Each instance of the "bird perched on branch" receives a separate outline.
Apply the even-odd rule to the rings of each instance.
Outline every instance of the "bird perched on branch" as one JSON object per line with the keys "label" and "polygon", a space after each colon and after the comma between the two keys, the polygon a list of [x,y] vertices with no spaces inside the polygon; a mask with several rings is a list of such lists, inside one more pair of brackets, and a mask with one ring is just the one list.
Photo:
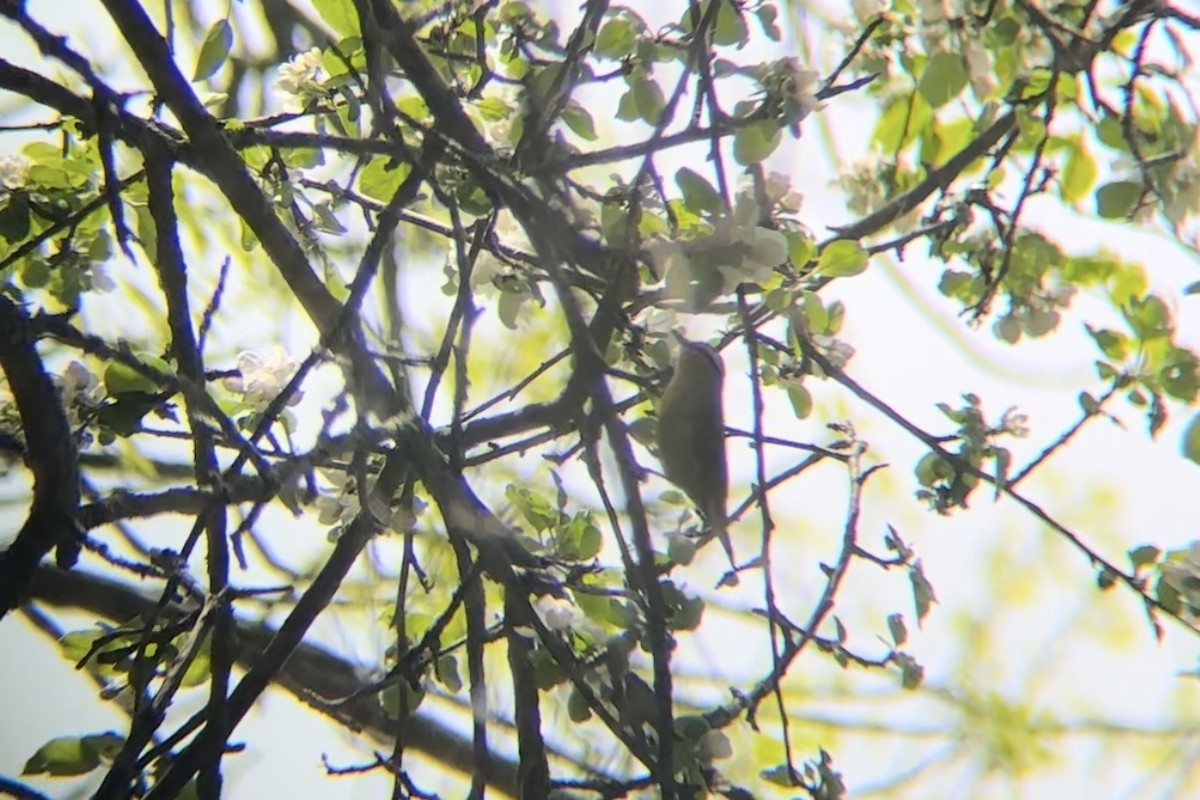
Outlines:
{"label": "bird perched on branch", "polygon": [[658,413],[657,447],[665,477],[684,492],[698,509],[712,533],[721,543],[735,569],[736,561],[727,529],[726,509],[728,490],[728,475],[724,442],[723,393],[724,366],[720,356],[710,345],[689,340],[675,333],[679,348],[674,373],[662,396]]}

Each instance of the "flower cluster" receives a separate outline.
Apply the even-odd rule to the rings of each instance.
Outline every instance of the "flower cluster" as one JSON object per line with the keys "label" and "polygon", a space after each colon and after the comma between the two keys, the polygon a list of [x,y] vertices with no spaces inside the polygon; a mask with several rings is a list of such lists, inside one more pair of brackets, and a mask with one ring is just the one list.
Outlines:
{"label": "flower cluster", "polygon": [[30,160],[21,154],[8,154],[0,158],[0,187],[10,192],[21,189],[27,184],[31,164]]}
{"label": "flower cluster", "polygon": [[311,102],[326,95],[324,84],[328,77],[322,65],[322,51],[317,47],[295,56],[287,63],[281,66],[275,84],[276,89],[287,96],[286,103],[289,109],[300,111],[307,107]]}
{"label": "flower cluster", "polygon": [[[759,204],[749,190],[738,193],[731,212],[717,217],[708,231],[689,239],[659,240],[650,244],[648,250],[660,272],[666,275],[668,295],[686,300],[689,308],[702,308],[715,297],[733,292],[741,283],[760,283],[768,279],[776,268],[785,263],[788,257],[787,239],[781,232],[761,225]],[[785,191],[780,196],[781,200],[792,193]]]}
{"label": "flower cluster", "polygon": [[[264,409],[282,390],[299,368],[299,362],[290,356],[284,348],[276,345],[262,353],[247,351],[240,353],[237,358],[237,367],[240,374],[225,379],[225,386],[232,391],[242,394],[245,401],[259,410]],[[288,399],[288,405],[296,405],[302,398],[302,392],[297,391]]]}

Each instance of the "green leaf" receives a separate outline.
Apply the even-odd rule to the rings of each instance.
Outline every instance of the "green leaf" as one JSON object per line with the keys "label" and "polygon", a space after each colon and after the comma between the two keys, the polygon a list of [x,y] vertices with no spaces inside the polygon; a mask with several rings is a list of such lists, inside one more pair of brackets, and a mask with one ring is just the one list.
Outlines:
{"label": "green leaf", "polygon": [[616,113],[616,118],[622,121],[630,122],[635,121],[640,119],[640,114],[637,108],[635,96],[632,87],[625,92],[619,97]]}
{"label": "green leaf", "polygon": [[1124,134],[1122,123],[1116,116],[1109,114],[1102,118],[1096,128],[1097,135],[1101,142],[1113,149],[1123,152],[1129,152],[1130,148]]}
{"label": "green leaf", "polygon": [[28,197],[23,191],[18,193],[9,193],[7,202],[0,209],[0,237],[10,242],[18,242],[29,236],[31,219]]}
{"label": "green leaf", "polygon": [[1114,219],[1123,219],[1128,217],[1135,209],[1142,195],[1143,187],[1141,183],[1130,181],[1119,181],[1106,184],[1099,189],[1096,194],[1097,212],[1101,218]]}
{"label": "green leaf", "polygon": [[569,524],[559,530],[556,535],[557,553],[565,561],[585,561],[593,558],[599,554],[603,541],[601,533],[594,523],[589,513],[578,513]]}
{"label": "green leaf", "polygon": [[197,81],[207,79],[215,73],[228,57],[233,41],[233,33],[231,25],[227,19],[220,19],[210,27],[199,50],[192,80]]}
{"label": "green leaf", "polygon": [[523,294],[518,292],[502,291],[497,304],[497,313],[503,325],[510,330],[518,330],[520,311],[527,297]]}
{"label": "green leaf", "polygon": [[735,133],[733,152],[735,160],[744,167],[759,163],[771,155],[778,146],[781,140],[781,133],[778,123],[772,120],[763,120],[740,129]]}
{"label": "green leaf", "polygon": [[644,78],[632,84],[633,102],[638,112],[638,116],[652,126],[657,124],[665,107],[665,96],[660,86],[654,81]]}
{"label": "green leaf", "polygon": [[724,46],[745,44],[748,34],[747,28],[740,9],[737,4],[726,0],[709,0],[713,2],[720,2],[713,31],[713,42],[717,45]]}
{"label": "green leaf", "polygon": [[359,175],[359,189],[364,195],[382,202],[389,202],[411,171],[411,165],[406,162],[399,162],[388,156],[375,156]]}
{"label": "green leaf", "polygon": [[1161,554],[1161,550],[1157,547],[1152,545],[1142,545],[1128,550],[1128,557],[1135,570],[1156,564]]}
{"label": "green leaf", "polygon": [[850,277],[860,274],[865,271],[868,263],[868,254],[856,240],[840,239],[830,243],[821,251],[816,270],[819,274],[829,277]]}
{"label": "green leaf", "polygon": [[1185,431],[1182,440],[1182,454],[1187,458],[1195,463],[1200,464],[1200,413],[1192,418]]}
{"label": "green leaf", "polygon": [[907,639],[907,632],[902,613],[894,613],[888,616],[887,621],[890,635],[895,646],[900,646],[904,644]]}
{"label": "green leaf", "polygon": [[932,603],[937,601],[933,587],[924,574],[921,562],[919,558],[908,570],[918,622],[920,624],[930,611]]}
{"label": "green leaf", "polygon": [[567,710],[569,719],[576,724],[581,724],[589,720],[592,716],[592,712],[585,697],[576,689],[573,687],[569,694]]}
{"label": "green leaf", "polygon": [[590,620],[598,624],[610,626],[623,627],[628,625],[630,621],[630,616],[626,609],[617,598],[581,592],[575,595],[576,603],[582,613]]}
{"label": "green leaf", "polygon": [[814,292],[805,292],[803,297],[804,311],[807,323],[807,329],[814,334],[826,334],[829,321],[829,313],[819,296]]}
{"label": "green leaf", "polygon": [[510,483],[506,489],[506,497],[521,513],[533,528],[539,532],[547,530],[555,526],[560,521],[560,514],[553,504],[546,498],[531,491]]}
{"label": "green leaf", "polygon": [[637,31],[632,21],[625,16],[615,16],[607,21],[601,28],[596,39],[594,51],[598,56],[614,59],[620,59],[632,54],[637,42]]}
{"label": "green leaf", "polygon": [[575,133],[587,141],[595,141],[598,137],[592,117],[586,109],[571,99],[562,110],[562,121]]}
{"label": "green leaf", "polygon": [[141,421],[145,416],[166,401],[162,393],[130,391],[112,395],[114,402],[99,408],[97,412],[97,418],[100,424],[120,436],[129,436],[136,432]]}
{"label": "green leaf", "polygon": [[784,232],[788,245],[789,260],[794,267],[802,269],[816,254],[816,244],[811,237],[802,232],[789,230]]}
{"label": "green leaf", "polygon": [[697,172],[687,167],[683,167],[676,172],[675,180],[683,196],[684,201],[688,208],[695,212],[717,212],[722,206],[721,197],[708,180]]}
{"label": "green leaf", "polygon": [[434,666],[434,673],[436,680],[444,686],[452,693],[457,693],[462,689],[463,685],[458,666],[458,660],[454,655],[446,654],[436,660]]}
{"label": "green leaf", "polygon": [[1130,352],[1130,338],[1122,332],[1108,329],[1097,329],[1085,324],[1086,329],[1103,353],[1110,359],[1117,361],[1122,361],[1127,358]]}
{"label": "green leaf", "polygon": [[787,393],[795,414],[798,419],[806,419],[811,413],[813,405],[811,394],[800,382],[787,381]]}
{"label": "green leaf", "polygon": [[[134,392],[156,393],[162,390],[159,383],[145,376],[130,366],[119,362],[113,362],[108,365],[103,374],[103,381],[108,394],[112,396]],[[158,369],[169,375],[171,371],[170,367],[160,359],[149,356],[141,356],[140,360],[147,365]]]}
{"label": "green leaf", "polygon": [[957,53],[941,52],[930,58],[922,74],[918,87],[919,94],[934,108],[941,107],[957,96],[968,83],[968,76],[963,57]]}
{"label": "green leaf", "polygon": [[896,655],[895,662],[901,666],[901,683],[903,688],[907,690],[914,690],[920,686],[923,681],[924,675],[924,668],[914,659],[908,654],[901,653]]}
{"label": "green leaf", "polygon": [[1073,148],[1065,163],[1061,177],[1062,185],[1061,194],[1064,201],[1070,203],[1078,202],[1088,195],[1099,173],[1097,167],[1087,148],[1081,144]]}
{"label": "green leaf", "polygon": [[358,36],[360,32],[358,15],[355,9],[353,0],[312,0],[312,6],[319,16],[334,30],[342,36]]}
{"label": "green leaf", "polygon": [[1138,337],[1144,340],[1155,338],[1169,334],[1171,329],[1170,312],[1162,299],[1154,295],[1149,295],[1144,298],[1132,298],[1122,311],[1126,319]]}

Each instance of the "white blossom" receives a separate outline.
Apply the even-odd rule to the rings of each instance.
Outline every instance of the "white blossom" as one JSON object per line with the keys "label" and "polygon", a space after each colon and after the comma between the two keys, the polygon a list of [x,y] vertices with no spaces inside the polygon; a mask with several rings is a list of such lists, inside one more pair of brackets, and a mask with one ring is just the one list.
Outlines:
{"label": "white blossom", "polygon": [[858,21],[864,22],[874,18],[877,15],[887,10],[890,5],[882,0],[852,0],[851,6]]}
{"label": "white blossom", "polygon": [[534,602],[533,606],[547,628],[552,631],[565,631],[575,626],[583,619],[579,610],[570,599],[555,597],[547,594],[540,597]]}
{"label": "white blossom", "polygon": [[856,352],[852,346],[833,337],[822,335],[813,335],[812,340],[813,344],[833,367],[840,370],[844,368]]}
{"label": "white blossom", "polygon": [[21,154],[8,154],[0,158],[0,186],[9,191],[14,191],[22,188],[26,185],[31,164],[30,160]]}
{"label": "white blossom", "polygon": [[798,122],[823,106],[815,95],[819,77],[816,71],[803,67],[798,58],[790,57],[779,62],[783,77],[783,86],[787,95],[791,123]]}
{"label": "white blossom", "polygon": [[318,48],[313,48],[295,56],[287,63],[280,66],[275,85],[276,89],[288,96],[287,101],[288,106],[296,110],[302,110],[313,100],[323,96],[325,92],[323,84],[327,77],[322,64],[322,51]]}
{"label": "white blossom", "polygon": [[53,381],[57,387],[70,424],[76,429],[85,423],[104,398],[105,391],[97,377],[82,362],[72,360],[60,374],[53,377]]}
{"label": "white blossom", "polygon": [[803,195],[792,188],[790,176],[773,170],[766,179],[764,189],[768,200],[779,205],[782,210],[789,213],[795,213],[799,211],[803,202]]}
{"label": "white blossom", "polygon": [[[260,408],[265,408],[282,390],[299,368],[299,362],[290,356],[283,347],[275,345],[262,352],[244,351],[237,356],[237,365],[240,375],[227,378],[224,383],[230,390],[241,394],[248,403]],[[294,405],[300,401],[303,392],[297,391],[288,400],[288,405]]]}
{"label": "white blossom", "polygon": [[55,380],[65,400],[69,402],[94,402],[100,399],[101,389],[97,377],[81,362],[72,360]]}
{"label": "white blossom", "polygon": [[833,184],[848,192],[847,205],[856,214],[864,215],[882,206],[885,200],[885,186],[881,176],[882,166],[877,157],[868,157],[850,165],[848,171],[842,174]]}
{"label": "white blossom", "polygon": [[987,98],[996,87],[996,78],[992,68],[992,59],[989,51],[974,40],[968,39],[964,44],[964,53],[967,71],[974,95],[981,100]]}
{"label": "white blossom", "polygon": [[735,199],[733,213],[717,221],[713,236],[717,247],[732,245],[739,247],[742,257],[738,262],[721,265],[721,271],[725,279],[725,293],[734,291],[738,285],[744,282],[760,282],[769,278],[775,268],[785,262],[788,256],[788,247],[786,237],[778,231],[759,225],[759,208],[751,192],[740,192]]}
{"label": "white blossom", "polygon": [[711,729],[701,737],[698,749],[702,759],[706,761],[721,760],[731,758],[733,754],[732,745],[727,735],[719,729]]}

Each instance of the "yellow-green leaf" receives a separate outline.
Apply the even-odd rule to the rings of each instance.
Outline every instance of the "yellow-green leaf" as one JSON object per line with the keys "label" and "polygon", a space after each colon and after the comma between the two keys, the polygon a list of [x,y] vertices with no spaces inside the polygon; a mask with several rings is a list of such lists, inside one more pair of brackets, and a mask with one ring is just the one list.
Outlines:
{"label": "yellow-green leaf", "polygon": [[1074,203],[1083,199],[1090,191],[1096,179],[1098,172],[1096,165],[1085,145],[1080,144],[1072,150],[1066,161],[1062,174],[1062,197],[1065,202]]}
{"label": "yellow-green leaf", "polygon": [[968,78],[963,57],[959,54],[950,52],[944,52],[934,55],[928,62],[922,74],[918,87],[919,94],[934,108],[941,107],[957,96],[967,84]]}
{"label": "yellow-green leaf", "polygon": [[822,250],[818,261],[817,270],[821,275],[829,277],[848,277],[860,274],[866,269],[868,261],[868,254],[856,240],[841,239],[830,243]]}
{"label": "yellow-green leaf", "polygon": [[1184,434],[1182,442],[1182,451],[1184,456],[1195,463],[1200,464],[1200,414],[1197,414],[1190,422]]}
{"label": "yellow-green leaf", "polygon": [[228,57],[233,41],[233,33],[231,25],[227,19],[220,19],[210,27],[200,48],[192,79],[196,81],[207,79],[215,73]]}

